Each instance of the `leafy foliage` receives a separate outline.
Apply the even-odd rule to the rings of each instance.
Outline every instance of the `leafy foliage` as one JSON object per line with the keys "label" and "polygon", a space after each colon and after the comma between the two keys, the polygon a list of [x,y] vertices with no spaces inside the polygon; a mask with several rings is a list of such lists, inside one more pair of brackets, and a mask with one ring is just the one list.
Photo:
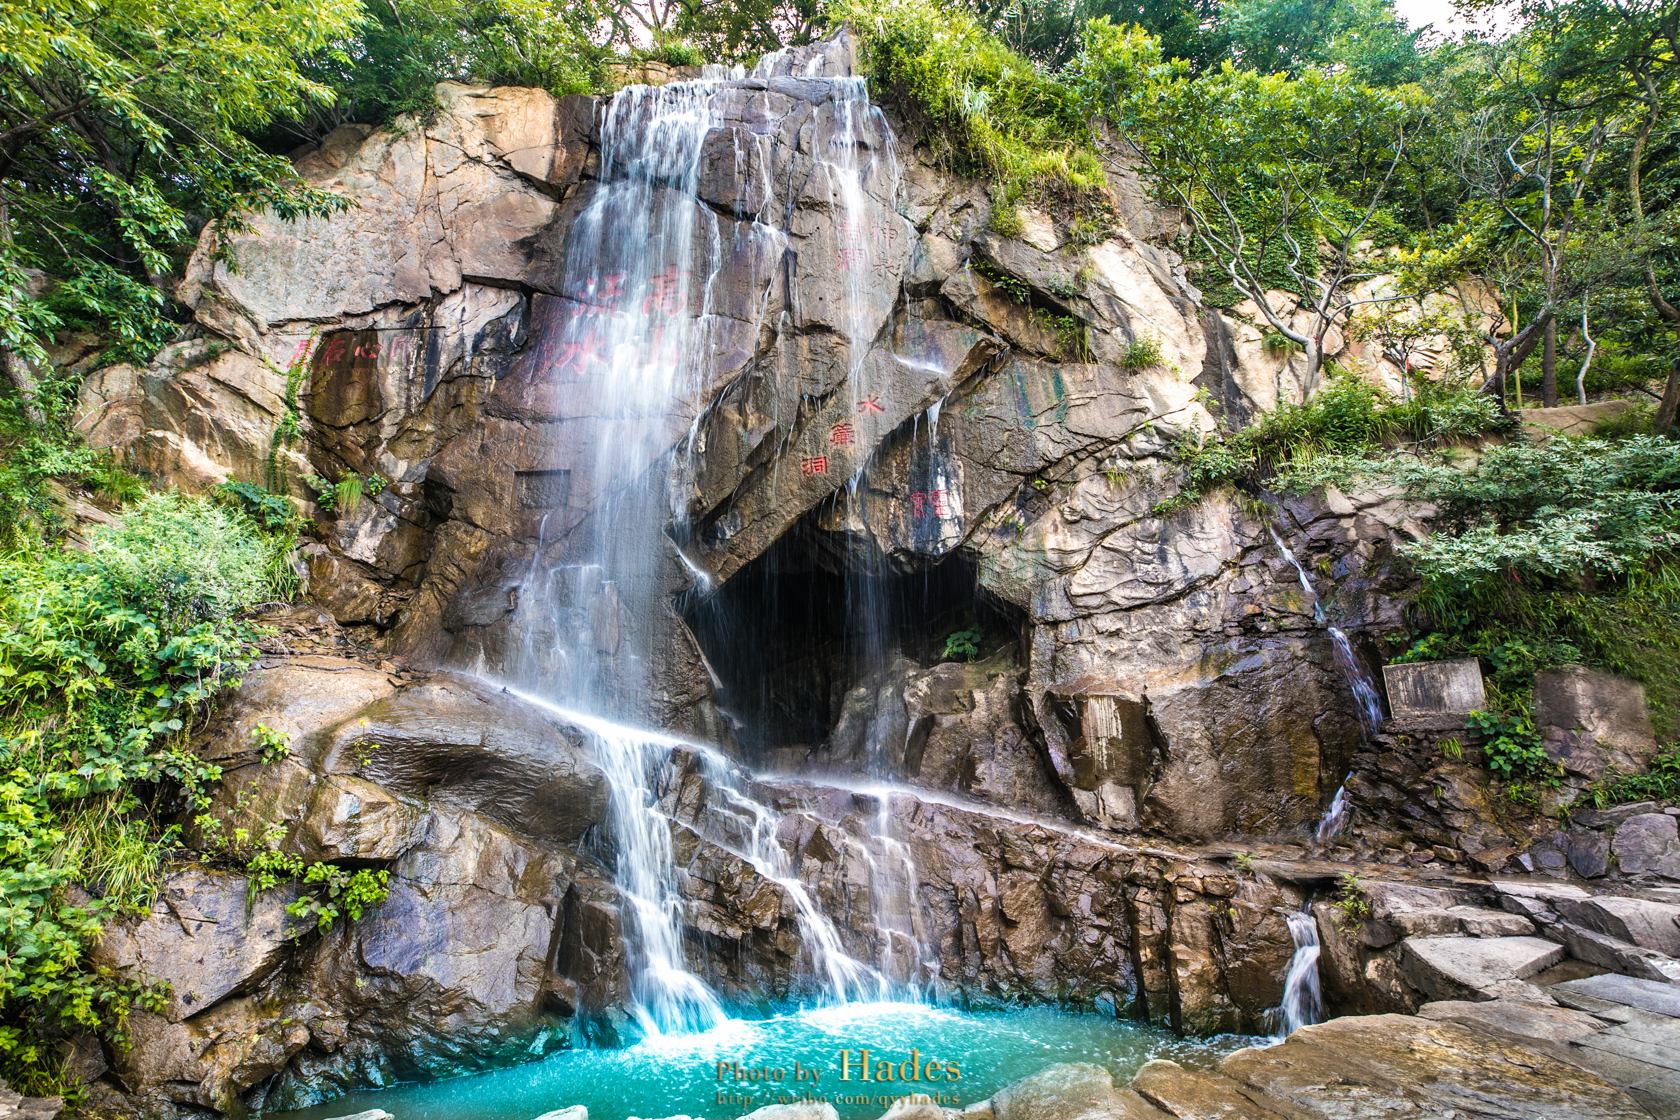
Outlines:
{"label": "leafy foliage", "polygon": [[1502,425],[1494,402],[1458,386],[1420,381],[1410,400],[1394,401],[1386,393],[1351,373],[1339,372],[1303,405],[1286,402],[1248,428],[1211,435],[1199,445],[1185,444],[1179,452],[1188,478],[1183,493],[1156,508],[1158,514],[1180,509],[1220,486],[1299,491],[1392,470],[1391,443],[1406,442],[1414,449],[1427,449],[1496,429]]}
{"label": "leafy foliage", "polygon": [[76,384],[70,377],[57,373],[39,380],[32,404],[39,415],[31,417],[18,397],[0,397],[0,547],[21,548],[43,535],[55,537],[63,524],[54,487],[78,486],[117,503],[135,499],[145,492],[140,481],[117,465],[107,453],[88,448],[79,436],[68,430],[68,417],[74,406]]}
{"label": "leafy foliage", "polygon": [[1339,875],[1336,896],[1331,904],[1340,914],[1339,924],[1345,923],[1351,925],[1360,924],[1370,919],[1372,910],[1362,877],[1355,873],[1345,872]]}
{"label": "leafy foliage", "polygon": [[953,632],[947,637],[943,650],[942,659],[947,661],[956,660],[972,661],[979,653],[979,643],[983,635],[979,629],[967,629]]}
{"label": "leafy foliage", "polygon": [[1646,800],[1663,800],[1680,803],[1680,744],[1659,752],[1645,774],[1632,775],[1609,774],[1601,781],[1593,786],[1586,796],[1596,809],[1604,809],[1614,805]]}
{"label": "leafy foliage", "polygon": [[1490,451],[1469,471],[1456,471],[1434,464],[1407,464],[1394,473],[1412,495],[1439,503],[1443,531],[1405,550],[1424,583],[1419,605],[1428,631],[1407,654],[1412,660],[1475,654],[1492,664],[1495,684],[1511,693],[1513,711],[1526,708],[1526,691],[1535,671],[1577,661],[1644,682],[1660,728],[1672,728],[1680,698],[1680,569],[1674,561],[1680,535],[1680,444],[1646,435],[1619,441],[1557,438],[1541,444],[1517,442]]}
{"label": "leafy foliage", "polygon": [[926,0],[845,0],[832,11],[833,17],[850,20],[864,36],[869,70],[879,89],[922,118],[950,166],[975,168],[998,182],[997,208],[1007,214],[1034,181],[1056,179],[1082,192],[1102,186],[1103,169],[1091,143],[1089,109],[1075,84],[1055,78],[1008,49],[966,12],[940,7]]}
{"label": "leafy foliage", "polygon": [[1497,711],[1474,711],[1468,716],[1467,727],[1487,738],[1481,749],[1488,768],[1508,782],[1530,778],[1552,778],[1557,772],[1557,766],[1546,753],[1530,716],[1526,713],[1510,714]]}
{"label": "leafy foliage", "polygon": [[[90,533],[84,555],[36,544],[0,555],[0,829],[0,1075],[34,1091],[57,1090],[54,1038],[88,1028],[120,1042],[131,1006],[157,1007],[157,995],[141,979],[95,968],[85,953],[108,917],[149,908],[162,860],[174,844],[174,830],[155,823],[182,804],[204,803],[220,768],[204,764],[186,748],[186,733],[218,692],[236,681],[250,660],[254,630],[232,616],[253,603],[287,591],[272,579],[271,554],[280,544],[238,513],[207,500],[160,494],[138,502],[119,525]],[[76,902],[66,887],[81,884],[92,899]]]}
{"label": "leafy foliage", "polygon": [[[42,365],[47,332],[76,318],[97,321],[109,331],[115,356],[144,360],[172,331],[156,280],[166,276],[206,220],[237,229],[245,212],[267,206],[284,218],[333,212],[347,203],[300,182],[285,159],[262,151],[248,136],[276,118],[331,99],[332,90],[302,74],[299,63],[349,31],[360,14],[355,0],[170,0],[87,0],[81,3],[5,3],[0,8],[0,131],[8,140],[0,159],[0,263],[8,305],[0,313],[7,350]],[[25,295],[19,268],[40,267],[62,282],[46,296]]]}

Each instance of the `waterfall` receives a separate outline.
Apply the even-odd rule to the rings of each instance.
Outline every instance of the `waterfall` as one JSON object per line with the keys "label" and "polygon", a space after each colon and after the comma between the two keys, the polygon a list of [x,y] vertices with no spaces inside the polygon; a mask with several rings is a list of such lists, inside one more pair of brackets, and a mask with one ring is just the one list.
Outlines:
{"label": "waterfall", "polygon": [[611,793],[609,814],[617,849],[617,887],[631,909],[635,937],[626,941],[630,952],[631,1014],[645,1035],[707,1030],[729,1018],[718,999],[700,978],[688,971],[681,935],[683,897],[676,888],[670,822],[656,807],[647,774],[669,757],[672,741],[567,711],[566,717],[591,735],[597,758],[607,777]]}
{"label": "waterfall", "polygon": [[1330,804],[1323,815],[1315,831],[1315,838],[1321,845],[1338,835],[1347,822],[1349,809],[1347,801],[1345,784],[1338,788]]}
{"label": "waterfall", "polygon": [[674,418],[701,390],[710,282],[721,262],[719,216],[697,200],[703,142],[718,120],[711,101],[720,83],[703,81],[659,87],[631,86],[615,95],[602,117],[600,179],[567,235],[558,309],[532,328],[545,391],[562,434],[555,466],[565,465],[572,508],[590,512],[563,544],[565,559],[547,557],[541,538],[519,601],[552,606],[526,614],[505,674],[543,698],[563,703],[568,717],[587,733],[610,788],[609,812],[630,982],[629,1013],[645,1035],[710,1029],[729,1018],[714,992],[688,968],[682,933],[683,903],[674,866],[670,823],[657,809],[649,772],[669,756],[673,742],[602,718],[633,709],[644,688],[670,501],[657,465],[672,442]]}
{"label": "waterfall", "polygon": [[[750,217],[739,225],[700,199],[708,152],[745,87],[740,73],[710,67],[701,81],[625,88],[613,97],[600,120],[600,175],[566,235],[558,297],[533,306],[530,349],[537,357],[533,396],[553,430],[552,475],[565,477],[564,516],[545,514],[537,527],[537,550],[518,588],[514,640],[494,668],[510,687],[559,712],[588,736],[611,790],[608,817],[623,915],[631,1016],[645,1035],[707,1030],[729,1018],[715,992],[690,969],[683,935],[685,902],[673,849],[674,809],[660,804],[654,779],[682,750],[701,754],[712,800],[695,829],[782,887],[792,905],[818,989],[825,1000],[882,999],[901,989],[881,971],[850,957],[779,841],[781,818],[751,796],[739,771],[714,751],[631,725],[645,719],[670,606],[669,572],[679,563],[703,594],[713,582],[667,535],[667,524],[684,525],[697,436],[727,315],[712,308],[728,245],[744,229],[785,249],[787,233]],[[869,345],[868,285],[880,230],[865,229],[867,158],[883,158],[896,185],[890,135],[861,78],[823,73],[833,60],[820,50],[804,61],[791,51],[765,57],[756,78],[791,73],[829,83],[833,127],[813,171],[826,176],[847,288],[836,325],[848,342],[847,378],[859,412],[872,398],[860,379]],[[791,221],[792,200],[766,197],[760,213]],[[866,124],[888,139],[886,145],[866,145]]]}
{"label": "waterfall", "polygon": [[1281,1005],[1272,1013],[1274,1031],[1280,1040],[1299,1028],[1319,1022],[1323,1014],[1318,967],[1321,948],[1315,919],[1308,908],[1300,912],[1287,914],[1286,920],[1296,948],[1285,978],[1285,988]]}
{"label": "waterfall", "polygon": [[778,841],[782,818],[740,789],[738,770],[715,751],[704,751],[706,776],[728,806],[714,806],[713,812],[733,812],[746,823],[744,843],[732,847],[725,838],[708,832],[709,839],[744,859],[762,876],[778,884],[792,899],[803,945],[811,957],[814,972],[827,998],[841,1002],[856,1000],[885,1000],[893,995],[892,983],[883,973],[852,958],[845,950],[834,922],[823,913],[790,865],[789,855]]}
{"label": "waterfall", "polygon": [[[1346,634],[1338,626],[1326,625],[1326,631],[1332,643],[1333,660],[1339,673],[1347,683],[1354,698],[1362,735],[1367,740],[1379,729],[1383,720],[1381,700],[1374,681],[1361,659],[1356,655]],[[1315,830],[1315,839],[1323,844],[1338,835],[1348,821],[1349,813],[1345,784],[1338,788]],[[1305,569],[1274,528],[1268,525],[1268,532],[1279,551],[1295,570],[1300,584],[1312,606],[1315,622],[1326,624],[1324,607]]]}

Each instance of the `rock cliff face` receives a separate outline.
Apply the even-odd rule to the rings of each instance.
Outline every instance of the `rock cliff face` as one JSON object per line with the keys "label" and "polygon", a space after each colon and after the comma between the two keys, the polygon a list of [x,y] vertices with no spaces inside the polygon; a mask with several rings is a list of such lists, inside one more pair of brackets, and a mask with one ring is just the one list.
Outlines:
{"label": "rock cliff face", "polygon": [[[150,918],[109,937],[101,953],[173,983],[166,1012],[142,1016],[103,1089],[152,1114],[301,1105],[348,1089],[532,1058],[581,1036],[621,1037],[631,982],[607,762],[589,725],[474,674],[543,688],[588,655],[626,718],[672,730],[646,777],[670,848],[686,965],[722,995],[753,1002],[810,991],[821,928],[880,977],[985,1002],[1040,1000],[1140,1015],[1188,1032],[1255,1031],[1279,1002],[1305,888],[1140,839],[1305,838],[1365,746],[1350,680],[1399,623],[1392,550],[1425,513],[1380,494],[1282,502],[1265,519],[1228,497],[1158,514],[1180,486],[1170,449],[1305,391],[1289,358],[1267,356],[1251,323],[1206,308],[1166,245],[1178,227],[1117,160],[1106,227],[1028,210],[1018,238],[991,232],[988,190],[945,171],[863,97],[845,36],[767,58],[751,76],[594,99],[443,85],[436,124],[385,133],[347,125],[295,159],[300,174],[359,203],[341,217],[290,224],[259,215],[248,233],[202,240],[180,291],[199,327],[148,367],[95,370],[82,389],[82,429],[163,483],[269,480],[307,503],[304,475],[385,482],[357,506],[311,509],[317,537],[301,549],[313,604],[285,617],[264,661],[194,743],[228,775],[195,846],[215,858],[235,831],[281,821],[287,854],[391,872],[388,900],[321,936],[294,928],[282,894],[259,894],[250,922],[224,921],[246,898],[240,874],[203,868],[174,875]],[[576,249],[624,172],[611,137],[654,128],[662,99],[688,99],[708,125],[686,170],[652,174],[645,206],[682,235],[691,266],[635,280]],[[610,376],[606,321],[630,312],[682,346],[691,376],[658,415],[643,415]],[[593,560],[603,540],[639,553],[655,595],[636,601]],[[253,737],[259,724],[290,737],[290,756],[265,764]],[[1315,606],[1352,639],[1341,660]],[[657,533],[624,530],[652,501]]]}
{"label": "rock cliff face", "polygon": [[[981,778],[976,796],[1072,811],[1087,823],[1204,838],[1283,831],[1317,819],[1360,741],[1349,697],[1297,579],[1258,520],[1220,499],[1162,519],[1151,510],[1178,489],[1169,446],[1298,392],[1288,359],[1234,358],[1244,325],[1205,308],[1160,239],[1177,229],[1116,163],[1116,213],[1101,241],[1033,210],[1018,241],[990,232],[986,188],[939,171],[908,134],[894,144],[886,120],[803,75],[850,72],[843,38],[719,88],[697,178],[706,305],[686,308],[707,362],[660,444],[677,511],[659,548],[665,610],[634,619],[599,587],[533,588],[532,567],[561,565],[609,513],[607,481],[594,479],[585,355],[557,342],[556,323],[596,312],[606,295],[567,281],[566,236],[598,189],[601,103],[525,90],[441,87],[438,123],[398,135],[348,125],[296,160],[301,173],[359,203],[334,219],[285,224],[259,215],[251,232],[201,244],[180,294],[197,312],[202,337],[170,346],[150,369],[102,369],[83,389],[83,429],[162,480],[196,488],[227,477],[261,481],[271,460],[300,499],[302,476],[376,475],[390,485],[352,510],[316,511],[322,541],[305,549],[314,597],[357,637],[420,663],[505,666],[513,643],[556,604],[610,620],[610,633],[653,630],[644,717],[729,744],[704,661],[742,664],[737,647],[756,639],[818,664],[756,710],[816,707],[799,736],[747,728],[745,746],[824,748],[858,688],[902,694],[911,682],[839,664],[848,619],[803,620],[727,595],[778,578],[783,598],[813,599],[824,577],[875,590],[899,575],[939,572],[952,587],[942,605],[980,602],[987,630],[1012,640],[1016,677],[983,704],[983,721],[1007,720],[1011,775]],[[1393,620],[1385,564],[1395,531],[1416,530],[1410,511],[1374,499],[1333,510],[1288,506],[1279,523],[1305,561],[1332,574],[1345,629],[1382,633]],[[838,128],[859,147],[861,198],[839,199]],[[926,780],[898,765],[897,776],[941,788],[978,760],[933,759]],[[1087,734],[1086,711],[1135,713],[1118,741]],[[304,430],[296,444],[275,439],[291,394]],[[880,629],[944,623],[903,617],[926,601],[877,619]],[[1131,360],[1140,339],[1160,352],[1153,365]]]}

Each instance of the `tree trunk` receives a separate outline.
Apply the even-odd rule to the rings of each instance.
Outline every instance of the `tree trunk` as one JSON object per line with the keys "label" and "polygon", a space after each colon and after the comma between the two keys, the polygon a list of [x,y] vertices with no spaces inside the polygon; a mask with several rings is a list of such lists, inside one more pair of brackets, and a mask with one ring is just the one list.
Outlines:
{"label": "tree trunk", "polygon": [[[1645,220],[1641,186],[1641,165],[1647,142],[1659,117],[1660,103],[1657,87],[1648,74],[1637,70],[1636,76],[1647,93],[1648,113],[1634,144],[1629,163],[1629,190],[1636,220],[1642,228]],[[1658,434],[1665,435],[1673,428],[1680,405],[1680,358],[1677,358],[1669,373],[1655,419],[1655,427]],[[1673,327],[1680,337],[1680,311],[1663,296],[1659,289],[1650,254],[1646,251],[1644,259],[1647,298],[1658,316]]]}
{"label": "tree trunk", "polygon": [[1508,411],[1505,404],[1505,392],[1507,381],[1539,344],[1547,325],[1555,319],[1555,311],[1547,306],[1526,326],[1502,343],[1494,343],[1495,373],[1481,386],[1480,393],[1495,395],[1502,412]]}
{"label": "tree trunk", "polygon": [[[0,346],[0,367],[16,393],[26,416],[33,425],[40,426],[45,424],[45,418],[36,401],[37,386],[33,371],[22,357]],[[4,194],[0,194],[0,241],[9,247],[12,242],[9,208],[9,200]]]}
{"label": "tree trunk", "polygon": [[1544,337],[1542,361],[1542,402],[1544,408],[1555,408],[1558,404],[1556,367],[1557,357],[1557,326],[1555,320],[1547,324]]}
{"label": "tree trunk", "polygon": [[1670,369],[1655,421],[1656,432],[1660,435],[1666,435],[1674,427],[1677,411],[1680,411],[1680,359],[1677,359]]}
{"label": "tree trunk", "polygon": [[4,369],[7,379],[11,384],[29,421],[34,425],[39,426],[45,424],[45,417],[36,402],[37,384],[27,362],[17,355],[0,347],[0,364]]}

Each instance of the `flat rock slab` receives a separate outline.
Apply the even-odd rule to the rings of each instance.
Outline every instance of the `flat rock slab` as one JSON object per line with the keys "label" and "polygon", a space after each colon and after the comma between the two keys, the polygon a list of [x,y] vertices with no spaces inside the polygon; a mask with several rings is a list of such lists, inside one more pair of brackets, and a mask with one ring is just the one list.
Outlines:
{"label": "flat rock slab", "polygon": [[1535,937],[1517,936],[1488,938],[1452,937],[1410,939],[1404,943],[1402,969],[1415,986],[1435,1000],[1487,998],[1484,991],[1504,981],[1525,979],[1561,961],[1565,954],[1562,946]]}
{"label": "flat rock slab", "polygon": [[1278,1114],[1261,1107],[1240,1092],[1235,1084],[1216,1074],[1191,1072],[1169,1060],[1155,1060],[1146,1064],[1133,1079],[1132,1088],[1155,1105],[1178,1118],[1194,1117],[1198,1120],[1283,1120]]}
{"label": "flat rock slab", "polygon": [[1591,1014],[1561,1007],[1518,1000],[1496,1000],[1484,1002],[1462,1001],[1444,1001],[1425,1004],[1417,1011],[1420,1017],[1440,1021],[1447,1021],[1517,1039],[1547,1042],[1565,1042],[1593,1035],[1603,1030],[1607,1024]]}
{"label": "flat rock slab", "polygon": [[1680,1018],[1680,988],[1670,984],[1614,974],[1605,974],[1566,982],[1555,986],[1552,990],[1559,995],[1579,995],[1608,1001],[1675,1018]]}
{"label": "flat rock slab", "polygon": [[1680,957],[1680,905],[1630,897],[1601,896],[1579,902],[1562,904],[1558,910],[1565,919],[1614,938],[1673,957]]}
{"label": "flat rock slab", "polygon": [[1038,1074],[1014,1083],[996,1093],[990,1100],[995,1120],[1166,1120],[1166,1115],[1145,1101],[1134,1091],[1115,1088],[1111,1073],[1102,1067],[1080,1063],[1051,1066]]}
{"label": "flat rock slab", "polygon": [[1399,1014],[1342,1018],[1298,1030],[1282,1045],[1238,1051],[1221,1063],[1217,1072],[1241,1085],[1253,1099],[1294,1120],[1438,1119],[1451,1112],[1461,1120],[1649,1120],[1651,1115],[1623,1090],[1584,1070],[1540,1052],[1455,1023]]}

